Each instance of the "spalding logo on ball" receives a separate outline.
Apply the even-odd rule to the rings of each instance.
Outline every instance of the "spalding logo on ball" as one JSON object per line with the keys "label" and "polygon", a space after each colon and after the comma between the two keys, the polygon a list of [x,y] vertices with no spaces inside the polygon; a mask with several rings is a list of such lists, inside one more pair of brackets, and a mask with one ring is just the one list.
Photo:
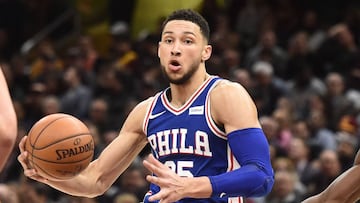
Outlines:
{"label": "spalding logo on ball", "polygon": [[94,140],[87,126],[81,121],[75,117],[67,114],[55,113],[44,117],[34,124],[28,133],[28,137],[25,146],[25,150],[29,152],[29,164],[42,176],[49,179],[62,180],[70,179],[77,175],[86,168],[93,159],[94,151]]}
{"label": "spalding logo on ball", "polygon": [[79,154],[94,150],[93,142],[91,141],[88,143],[83,144],[81,138],[76,138],[73,143],[74,147],[75,148],[61,149],[57,149],[56,152],[57,156],[57,160],[60,160],[71,157],[71,156],[75,156]]}

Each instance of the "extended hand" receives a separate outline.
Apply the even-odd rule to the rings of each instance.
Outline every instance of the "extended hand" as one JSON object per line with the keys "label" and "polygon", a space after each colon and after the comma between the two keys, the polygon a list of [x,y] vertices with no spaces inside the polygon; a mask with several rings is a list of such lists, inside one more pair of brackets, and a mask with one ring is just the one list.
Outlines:
{"label": "extended hand", "polygon": [[148,200],[153,201],[160,200],[161,203],[169,203],[174,202],[183,198],[186,197],[186,190],[188,187],[186,181],[190,178],[181,177],[179,176],[169,168],[156,159],[151,154],[143,163],[145,167],[155,175],[157,176],[153,176],[149,175],[146,177],[147,181],[148,181],[159,186],[161,190],[156,194],[152,195]]}

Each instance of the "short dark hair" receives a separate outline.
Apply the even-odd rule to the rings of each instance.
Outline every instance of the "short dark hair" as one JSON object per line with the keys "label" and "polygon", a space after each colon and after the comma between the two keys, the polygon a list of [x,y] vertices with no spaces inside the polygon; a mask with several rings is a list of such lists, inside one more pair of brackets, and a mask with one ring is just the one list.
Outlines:
{"label": "short dark hair", "polygon": [[197,12],[193,10],[189,9],[179,9],[181,10],[177,10],[172,13],[166,18],[161,27],[161,32],[162,34],[163,30],[167,23],[173,20],[182,20],[189,21],[196,24],[200,27],[200,30],[203,35],[206,39],[208,41],[209,41],[210,35],[210,29],[208,23],[204,17]]}

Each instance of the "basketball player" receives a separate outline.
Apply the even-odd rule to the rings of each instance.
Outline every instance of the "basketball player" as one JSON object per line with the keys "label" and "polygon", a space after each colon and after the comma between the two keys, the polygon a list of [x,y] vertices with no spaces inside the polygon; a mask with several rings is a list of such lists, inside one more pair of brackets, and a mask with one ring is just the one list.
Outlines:
{"label": "basketball player", "polygon": [[158,53],[164,74],[170,83],[170,87],[137,105],[128,116],[117,138],[105,148],[101,155],[88,166],[79,176],[67,181],[53,181],[39,177],[35,170],[29,169],[27,154],[24,150],[25,137],[19,145],[22,152],[18,158],[24,169],[24,175],[49,185],[71,195],[93,197],[100,195],[106,191],[121,173],[125,170],[147,143],[151,144],[152,154],[144,162],[145,167],[152,172],[154,176],[146,176],[150,184],[150,190],[144,198],[144,202],[159,202],[163,203],[174,202],[243,202],[242,197],[263,196],[269,193],[273,184],[273,175],[268,144],[258,120],[256,107],[246,90],[238,84],[207,74],[204,62],[211,56],[212,48],[208,43],[209,39],[209,27],[204,18],[194,11],[188,10],[179,10],[171,14],[163,24],[161,38],[158,49]]}
{"label": "basketball player", "polygon": [[2,171],[8,158],[11,153],[15,143],[17,135],[17,119],[8,88],[8,87],[2,70],[0,66],[0,155],[0,172]]}
{"label": "basketball player", "polygon": [[302,202],[305,203],[324,203],[322,202],[331,203],[351,203],[355,202],[360,199],[360,184],[359,186],[360,178],[360,149],[355,158],[354,165],[339,176],[322,192],[319,194],[309,198]]}

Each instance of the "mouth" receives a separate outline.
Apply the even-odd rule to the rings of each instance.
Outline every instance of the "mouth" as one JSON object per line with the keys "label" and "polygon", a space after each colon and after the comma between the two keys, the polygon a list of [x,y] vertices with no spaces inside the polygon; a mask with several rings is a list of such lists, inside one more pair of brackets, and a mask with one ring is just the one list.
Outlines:
{"label": "mouth", "polygon": [[171,60],[169,63],[169,67],[172,71],[176,71],[180,69],[181,67],[181,65],[179,61],[175,60]]}

